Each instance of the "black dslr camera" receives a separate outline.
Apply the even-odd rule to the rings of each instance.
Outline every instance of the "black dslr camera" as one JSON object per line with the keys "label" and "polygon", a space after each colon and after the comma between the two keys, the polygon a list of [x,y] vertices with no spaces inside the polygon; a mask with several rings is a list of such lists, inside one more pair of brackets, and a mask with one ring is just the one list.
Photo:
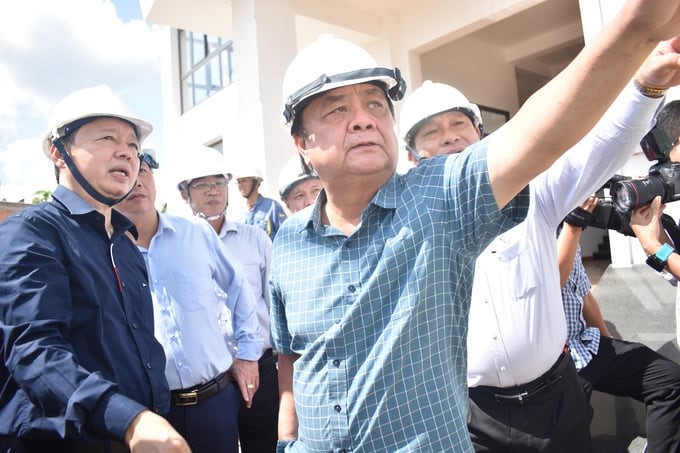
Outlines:
{"label": "black dslr camera", "polygon": [[680,200],[680,163],[671,162],[669,158],[669,152],[673,148],[673,144],[664,129],[657,125],[644,136],[640,144],[647,160],[658,162],[651,166],[646,177],[637,179],[633,179],[627,176],[615,175],[602,186],[596,193],[598,204],[591,214],[579,207],[572,211],[565,219],[568,223],[582,227],[591,226],[598,228],[614,230],[624,235],[635,236],[630,226],[631,211],[639,207],[647,205],[657,196],[661,196],[664,203]]}
{"label": "black dslr camera", "polygon": [[651,166],[647,176],[643,178],[619,180],[611,185],[611,195],[616,209],[622,214],[649,204],[657,196],[661,196],[662,203],[672,202],[680,199],[680,163],[669,161],[669,152],[673,147],[673,143],[664,129],[657,125],[642,139],[641,146],[648,161],[657,161],[657,163]]}
{"label": "black dslr camera", "polygon": [[630,236],[635,236],[630,226],[630,211],[622,213],[616,209],[611,196],[612,186],[622,181],[630,180],[630,177],[619,175],[615,175],[610,179],[594,194],[598,199],[598,203],[592,213],[589,213],[580,207],[578,207],[569,213],[565,219],[567,223],[584,228],[590,226],[602,229],[614,230],[622,234]]}

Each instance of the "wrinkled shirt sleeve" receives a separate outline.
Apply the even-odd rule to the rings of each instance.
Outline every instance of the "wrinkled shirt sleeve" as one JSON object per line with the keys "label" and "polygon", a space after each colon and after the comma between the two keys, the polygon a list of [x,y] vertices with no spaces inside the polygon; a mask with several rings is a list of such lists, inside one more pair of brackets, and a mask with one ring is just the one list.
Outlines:
{"label": "wrinkled shirt sleeve", "polygon": [[237,358],[245,360],[257,360],[261,356],[263,341],[260,335],[256,311],[257,302],[243,271],[239,263],[228,251],[221,240],[210,241],[216,245],[214,250],[215,258],[215,281],[227,295],[226,304],[233,314],[233,330],[237,343]]}

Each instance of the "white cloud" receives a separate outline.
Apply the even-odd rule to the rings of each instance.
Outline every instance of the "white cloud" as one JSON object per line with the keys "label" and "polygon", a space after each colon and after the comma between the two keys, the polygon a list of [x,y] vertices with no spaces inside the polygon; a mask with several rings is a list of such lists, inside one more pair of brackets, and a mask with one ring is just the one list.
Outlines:
{"label": "white cloud", "polygon": [[[30,203],[36,190],[52,190],[56,183],[53,167],[51,163],[41,150],[39,139],[20,139],[11,142],[2,152],[2,186],[0,186],[0,193],[5,194],[9,201],[24,201]],[[5,187],[6,181],[4,175],[14,175],[12,179],[7,178],[11,183],[11,187]]]}
{"label": "white cloud", "polygon": [[39,141],[46,128],[50,110],[58,100],[75,90],[103,83],[111,86],[136,114],[152,122],[156,128],[151,141],[160,141],[161,111],[160,76],[160,41],[157,27],[152,27],[140,20],[124,22],[117,17],[114,4],[109,0],[25,0],[12,3],[12,9],[5,7],[0,15],[0,164],[0,199],[14,201],[24,198],[29,202],[36,190],[52,190],[55,185],[50,163],[43,155]]}

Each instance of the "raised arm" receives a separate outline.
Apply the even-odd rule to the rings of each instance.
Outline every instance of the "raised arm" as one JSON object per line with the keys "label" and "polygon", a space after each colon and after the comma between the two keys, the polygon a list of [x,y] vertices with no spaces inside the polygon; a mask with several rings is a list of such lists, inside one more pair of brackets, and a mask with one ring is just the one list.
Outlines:
{"label": "raised arm", "polygon": [[[661,222],[664,206],[661,202],[661,197],[656,197],[651,204],[642,207],[633,211],[631,218],[630,225],[642,247],[646,255],[652,255],[656,253],[664,243],[674,247],[673,243],[666,233]],[[680,278],[680,255],[676,252],[669,255],[665,270],[666,269],[676,278]]]}
{"label": "raised arm", "polygon": [[560,285],[564,286],[568,280],[574,265],[575,258],[582,231],[581,227],[571,225],[565,222],[558,238],[557,244],[558,258],[558,263],[560,274]]}
{"label": "raised arm", "polygon": [[678,54],[680,40],[672,40],[655,47],[663,39],[668,39],[680,32],[680,1],[630,0],[610,23],[583,50],[568,67],[532,96],[505,126],[493,134],[490,140],[488,162],[490,178],[497,203],[501,208],[534,177],[549,167],[558,157],[582,138],[595,124],[652,50],[666,54],[669,69],[664,73],[656,73],[654,79],[640,78],[641,85],[663,89],[677,84],[680,79],[680,58]]}
{"label": "raised arm", "polygon": [[[560,285],[564,286],[568,280],[574,265],[574,261],[576,257],[579,243],[583,229],[587,226],[587,219],[580,216],[573,216],[571,212],[565,220],[561,231],[557,240],[557,251],[558,263],[560,274]],[[593,197],[589,197],[575,211],[581,212],[583,217],[591,214],[597,205],[597,198]]]}

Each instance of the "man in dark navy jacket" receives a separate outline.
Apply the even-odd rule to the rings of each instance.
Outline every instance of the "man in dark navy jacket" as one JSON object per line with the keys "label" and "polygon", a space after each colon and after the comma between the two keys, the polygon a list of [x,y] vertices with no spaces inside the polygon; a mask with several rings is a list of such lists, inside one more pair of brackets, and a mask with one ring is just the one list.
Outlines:
{"label": "man in dark navy jacket", "polygon": [[190,451],[184,440],[159,414],[169,409],[169,390],[164,374],[165,361],[162,346],[154,339],[152,307],[144,261],[126,233],[137,234],[131,222],[110,208],[125,197],[134,185],[138,175],[140,142],[151,132],[151,124],[129,115],[108,87],[100,86],[72,93],[58,104],[43,142],[43,150],[54,164],[58,185],[51,201],[26,209],[0,224],[0,353],[3,360],[0,364],[0,446],[13,452],[85,452],[136,451]]}

